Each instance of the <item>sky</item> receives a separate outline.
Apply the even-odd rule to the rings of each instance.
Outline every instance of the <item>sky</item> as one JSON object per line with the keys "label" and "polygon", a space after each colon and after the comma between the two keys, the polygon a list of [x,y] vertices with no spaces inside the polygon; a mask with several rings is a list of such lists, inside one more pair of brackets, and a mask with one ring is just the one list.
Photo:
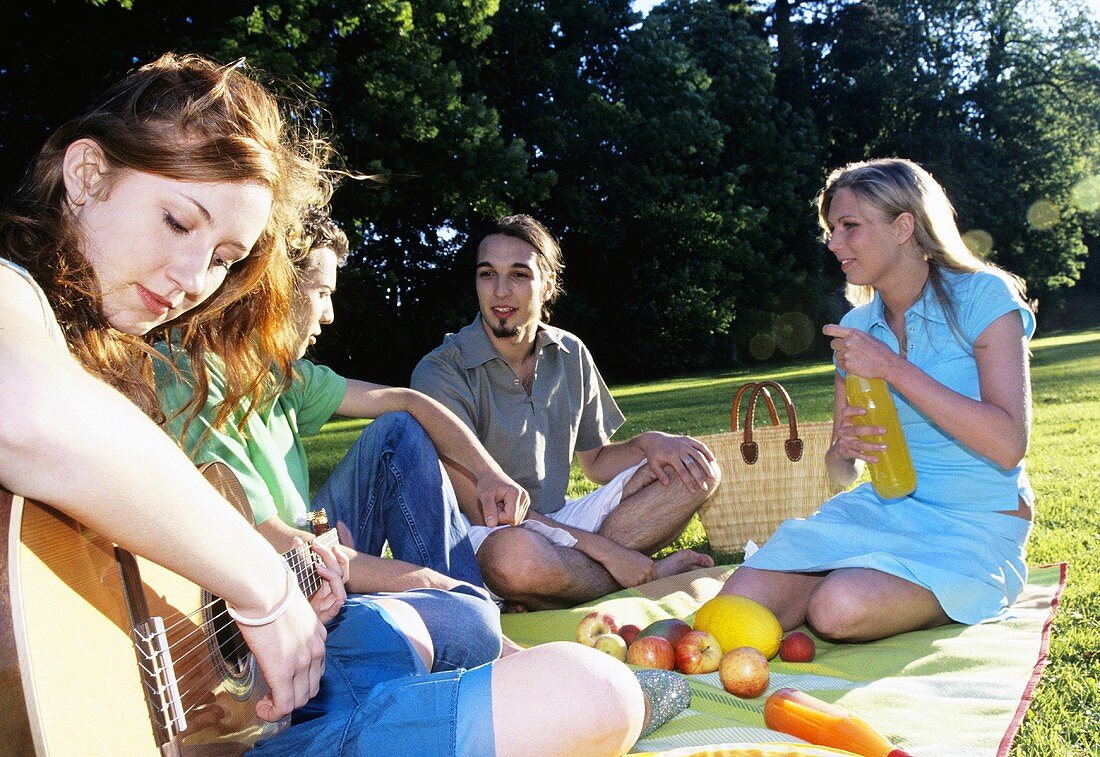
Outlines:
{"label": "sky", "polygon": [[[634,0],[633,7],[636,11],[646,14],[656,5],[660,4],[661,0]],[[1100,19],[1100,0],[1087,0],[1086,4],[1091,10],[1093,18]]]}

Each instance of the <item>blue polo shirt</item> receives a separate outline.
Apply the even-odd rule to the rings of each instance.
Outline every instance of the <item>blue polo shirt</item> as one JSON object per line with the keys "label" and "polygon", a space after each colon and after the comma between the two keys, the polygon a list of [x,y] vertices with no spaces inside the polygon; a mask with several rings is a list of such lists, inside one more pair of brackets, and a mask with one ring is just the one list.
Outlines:
{"label": "blue polo shirt", "polygon": [[[981,400],[978,371],[973,350],[974,341],[996,319],[1011,311],[1020,313],[1026,338],[1030,339],[1035,330],[1035,316],[1004,274],[992,269],[966,274],[940,270],[945,288],[954,306],[955,329],[931,285],[926,286],[920,298],[905,312],[907,359],[938,382],[974,400]],[[1016,510],[1018,496],[1032,506],[1034,497],[1022,463],[1009,471],[957,442],[891,388],[919,482],[912,498],[934,505],[973,511]],[[885,343],[896,352],[900,352],[899,342],[887,324],[882,299],[876,291],[873,301],[849,311],[840,325],[861,330]]]}

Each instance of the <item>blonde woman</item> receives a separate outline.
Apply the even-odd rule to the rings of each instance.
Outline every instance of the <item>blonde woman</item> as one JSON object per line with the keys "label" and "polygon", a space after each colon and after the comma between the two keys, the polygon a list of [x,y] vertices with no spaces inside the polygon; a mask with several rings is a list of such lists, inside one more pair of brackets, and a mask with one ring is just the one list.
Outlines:
{"label": "blonde woman", "polygon": [[855,425],[852,419],[866,411],[847,405],[844,377],[848,372],[889,382],[917,473],[917,489],[909,496],[885,501],[867,483],[829,499],[813,517],[789,521],[729,579],[722,592],[747,596],[772,608],[786,630],[805,623],[826,639],[861,642],[954,621],[971,624],[1002,617],[1026,582],[1025,543],[1030,531],[1034,496],[1023,467],[1030,426],[1030,387],[1027,343],[1036,326],[1019,280],[974,255],[963,243],[946,193],[927,171],[909,160],[887,159],[854,164],[832,172],[817,201],[828,244],[848,282],[849,299],[857,306],[836,325],[826,326],[836,362],[834,435],[825,459],[833,479],[846,486],[855,482],[865,462],[874,462],[885,447],[865,438],[884,433],[881,427]]}

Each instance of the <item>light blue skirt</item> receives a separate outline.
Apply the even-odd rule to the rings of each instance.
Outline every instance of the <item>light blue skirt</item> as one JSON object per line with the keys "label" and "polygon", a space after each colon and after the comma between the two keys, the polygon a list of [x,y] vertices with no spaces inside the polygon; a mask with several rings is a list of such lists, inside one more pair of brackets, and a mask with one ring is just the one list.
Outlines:
{"label": "light blue skirt", "polygon": [[842,568],[869,568],[901,578],[930,590],[951,619],[966,624],[1002,619],[1021,591],[1027,578],[1025,543],[1032,527],[1029,521],[1003,513],[954,510],[907,498],[885,501],[877,497],[869,483],[830,498],[809,518],[787,520],[761,548],[744,562],[746,567],[783,572],[819,572]]}

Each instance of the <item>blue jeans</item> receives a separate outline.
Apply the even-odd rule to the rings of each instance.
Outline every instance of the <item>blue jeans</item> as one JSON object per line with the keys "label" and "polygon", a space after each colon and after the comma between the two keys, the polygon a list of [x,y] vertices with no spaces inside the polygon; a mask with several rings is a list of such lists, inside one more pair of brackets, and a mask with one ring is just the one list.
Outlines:
{"label": "blue jeans", "polygon": [[383,597],[400,600],[413,607],[420,616],[432,639],[434,652],[431,672],[449,671],[474,668],[496,660],[502,651],[502,634],[499,609],[481,590],[471,586],[459,586],[449,591],[425,588],[393,593],[363,595],[368,598]]}
{"label": "blue jeans", "polygon": [[[365,757],[419,757],[423,755],[459,755],[463,757],[492,757],[495,751],[493,728],[491,685],[492,665],[472,669],[424,673],[422,662],[387,614],[366,596],[351,597],[329,627],[325,667],[318,695],[293,713],[291,727],[276,736],[259,742],[250,754],[256,757],[300,757],[304,754]],[[453,592],[439,592],[438,603],[446,603],[458,596]]]}
{"label": "blue jeans", "polygon": [[[487,593],[453,489],[427,433],[409,413],[386,413],[369,424],[314,497],[312,508],[325,508],[333,522],[342,522],[349,528],[356,551],[379,556],[387,540],[395,559],[422,566],[471,584],[448,592],[417,590],[394,596],[413,606],[428,627],[436,651],[433,671],[475,667],[500,655],[500,614]],[[449,593],[452,601],[438,601]]]}

